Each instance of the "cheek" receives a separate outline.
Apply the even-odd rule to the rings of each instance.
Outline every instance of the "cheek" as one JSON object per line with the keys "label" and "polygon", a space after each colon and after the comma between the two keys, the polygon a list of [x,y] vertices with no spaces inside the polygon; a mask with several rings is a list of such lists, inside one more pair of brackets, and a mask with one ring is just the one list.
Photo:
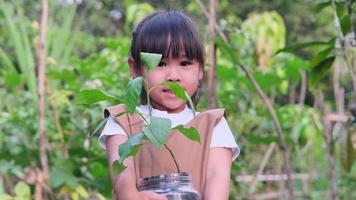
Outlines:
{"label": "cheek", "polygon": [[145,89],[150,88],[157,84],[159,82],[158,77],[156,74],[157,73],[151,72],[150,72],[143,78],[147,81],[144,81],[144,85]]}
{"label": "cheek", "polygon": [[186,86],[186,89],[189,95],[191,96],[196,92],[198,88],[199,80],[196,78],[194,78],[194,79],[190,81],[190,84]]}

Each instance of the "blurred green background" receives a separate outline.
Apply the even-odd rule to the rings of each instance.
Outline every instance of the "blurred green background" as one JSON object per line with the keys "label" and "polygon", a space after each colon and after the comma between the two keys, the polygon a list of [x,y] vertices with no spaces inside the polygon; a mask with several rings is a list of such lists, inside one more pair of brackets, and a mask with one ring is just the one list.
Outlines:
{"label": "blurred green background", "polygon": [[[217,64],[216,107],[226,107],[227,117],[241,151],[240,156],[233,162],[230,199],[286,199],[286,188],[283,176],[283,161],[274,126],[268,110],[244,72],[237,66],[236,62],[245,63],[272,103],[282,127],[290,155],[294,178],[294,188],[297,199],[331,199],[328,157],[332,156],[336,162],[337,191],[340,199],[356,199],[356,167],[352,167],[355,158],[356,138],[352,113],[356,95],[353,80],[356,69],[356,42],[355,38],[356,18],[356,0],[325,1],[311,0],[288,1],[284,0],[253,0],[247,1],[219,0],[217,6],[217,27],[227,38],[228,46],[217,36],[215,40],[217,47]],[[97,138],[89,135],[103,118],[102,109],[110,104],[102,102],[90,106],[77,104],[75,96],[83,89],[98,89],[120,97],[130,76],[127,64],[132,29],[144,16],[157,10],[170,9],[183,11],[193,18],[198,27],[205,44],[208,44],[208,20],[203,11],[201,4],[208,10],[210,1],[204,0],[154,0],[148,1],[126,0],[49,0],[48,34],[46,44],[46,126],[49,173],[48,190],[50,199],[111,199],[111,189],[105,152],[99,145]],[[38,122],[37,69],[38,61],[37,51],[40,27],[41,0],[0,0],[0,195],[0,199],[36,199],[36,189],[43,184],[40,171]],[[319,109],[318,90],[324,94],[324,106],[332,113],[348,116],[348,121],[333,121],[328,150],[323,134],[325,112]],[[208,108],[206,87],[198,108],[202,110]]]}

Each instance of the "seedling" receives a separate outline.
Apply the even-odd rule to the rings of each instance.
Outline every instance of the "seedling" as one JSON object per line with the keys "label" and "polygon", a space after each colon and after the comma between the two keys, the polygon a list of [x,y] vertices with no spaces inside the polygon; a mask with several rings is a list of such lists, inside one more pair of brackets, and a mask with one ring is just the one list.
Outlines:
{"label": "seedling", "polygon": [[[142,113],[138,112],[136,108],[140,103],[140,99],[143,83],[148,81],[140,76],[134,78],[129,81],[126,87],[125,96],[122,102],[118,97],[117,97],[98,90],[85,90],[79,93],[77,97],[77,103],[86,104],[92,104],[104,100],[119,103],[124,103],[126,106],[126,112],[120,113],[113,117],[117,117],[124,114],[131,114],[138,113],[145,122],[145,126],[140,133],[135,133],[124,143],[120,145],[119,152],[120,159],[114,162],[112,169],[113,175],[119,174],[121,172],[125,169],[123,162],[126,158],[136,155],[139,148],[148,143],[152,143],[157,148],[162,148],[162,146],[168,150],[174,161],[178,174],[180,171],[179,166],[174,156],[174,154],[165,143],[166,143],[170,132],[176,130],[181,133],[189,139],[200,143],[200,136],[198,130],[192,127],[188,128],[181,125],[174,127],[169,119],[152,116],[152,108],[149,97],[150,93],[155,87],[164,85],[169,87],[176,96],[181,99],[188,102],[193,112],[193,116],[195,117],[195,107],[190,97],[184,89],[178,84],[174,82],[163,82],[151,88],[146,92],[147,104],[149,110],[149,114],[148,116],[150,120],[146,120]],[[141,60],[145,67],[144,73],[147,74],[150,70],[154,70],[160,62],[162,55],[158,54],[141,52],[140,55]],[[92,135],[95,135],[106,122],[108,118],[106,118],[96,128]]]}

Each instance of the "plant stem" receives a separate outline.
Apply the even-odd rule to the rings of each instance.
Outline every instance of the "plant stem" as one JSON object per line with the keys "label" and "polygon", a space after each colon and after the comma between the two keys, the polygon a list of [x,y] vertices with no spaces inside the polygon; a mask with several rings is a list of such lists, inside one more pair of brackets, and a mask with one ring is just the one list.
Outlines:
{"label": "plant stem", "polygon": [[48,185],[48,176],[49,170],[47,154],[47,141],[45,121],[45,76],[46,54],[45,50],[46,48],[46,36],[47,32],[48,10],[48,0],[42,0],[41,6],[42,8],[41,18],[40,31],[40,39],[38,49],[38,94],[39,100],[38,104],[39,114],[39,143],[40,149],[39,147],[40,160],[43,176],[43,182],[42,199],[48,199],[48,195],[47,191]]}
{"label": "plant stem", "polygon": [[143,116],[144,115],[140,112],[135,111],[140,115],[140,117],[147,123],[145,124],[149,124],[149,123],[146,118],[147,117]]}
{"label": "plant stem", "polygon": [[191,97],[186,93],[185,92],[187,99],[188,97],[188,101],[190,106],[193,113],[193,118],[195,118],[196,114],[196,110],[193,102],[192,101]]}
{"label": "plant stem", "polygon": [[[149,108],[149,116],[152,116],[152,108],[150,104],[150,100],[149,95],[152,90],[156,87],[158,86],[153,86],[153,87],[149,89],[146,93],[147,97],[147,104]],[[165,144],[164,145],[164,146],[168,151],[173,159],[176,167],[177,168],[177,172],[180,173],[180,171],[179,166],[173,153],[169,147]],[[143,117],[142,113],[137,112],[139,113],[139,114],[148,125],[148,121]],[[148,85],[148,82],[144,79],[145,80],[147,85]]]}
{"label": "plant stem", "polygon": [[209,23],[208,30],[209,28],[208,34],[209,38],[208,51],[208,62],[209,66],[208,75],[208,107],[213,109],[216,105],[216,45],[214,39],[216,32],[215,28],[216,26],[216,14],[217,0],[209,0],[209,17],[208,19]]}
{"label": "plant stem", "polygon": [[338,193],[337,180],[335,164],[335,158],[333,154],[333,148],[332,127],[332,123],[327,117],[327,116],[330,112],[326,107],[324,102],[324,98],[322,92],[319,90],[317,94],[319,99],[319,105],[322,112],[323,130],[323,134],[326,145],[327,152],[327,156],[329,168],[329,175],[330,181],[331,195],[333,200],[338,200]]}
{"label": "plant stem", "polygon": [[[154,87],[146,91],[147,104],[149,111],[149,116],[153,115],[152,114],[152,107],[150,103],[150,96],[149,95],[152,90]],[[148,88],[148,81],[145,79],[143,79],[145,82]]]}
{"label": "plant stem", "polygon": [[[332,5],[334,14],[334,19],[336,34],[338,39],[339,39],[341,46],[342,56],[347,66],[350,71],[352,82],[353,90],[356,94],[356,73],[351,62],[352,56],[350,59],[348,52],[346,48],[347,44],[345,43],[347,42],[341,28],[341,23],[339,18],[337,14],[337,9],[335,0],[331,0]],[[351,27],[353,25],[352,21],[351,23]]]}
{"label": "plant stem", "polygon": [[177,172],[180,173],[180,169],[176,159],[175,158],[174,154],[173,153],[169,147],[165,144],[164,143],[165,148],[169,151],[170,154],[173,159],[177,169]]}

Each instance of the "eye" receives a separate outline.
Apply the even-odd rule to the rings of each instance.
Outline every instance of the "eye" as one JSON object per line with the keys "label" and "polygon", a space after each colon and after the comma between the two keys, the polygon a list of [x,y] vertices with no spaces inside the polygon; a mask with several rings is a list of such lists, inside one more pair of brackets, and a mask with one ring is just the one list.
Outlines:
{"label": "eye", "polygon": [[179,64],[182,66],[187,66],[192,65],[192,62],[188,60],[184,60],[186,61],[183,61]]}
{"label": "eye", "polygon": [[162,61],[160,61],[158,65],[158,67],[162,67],[166,66],[166,63]]}

